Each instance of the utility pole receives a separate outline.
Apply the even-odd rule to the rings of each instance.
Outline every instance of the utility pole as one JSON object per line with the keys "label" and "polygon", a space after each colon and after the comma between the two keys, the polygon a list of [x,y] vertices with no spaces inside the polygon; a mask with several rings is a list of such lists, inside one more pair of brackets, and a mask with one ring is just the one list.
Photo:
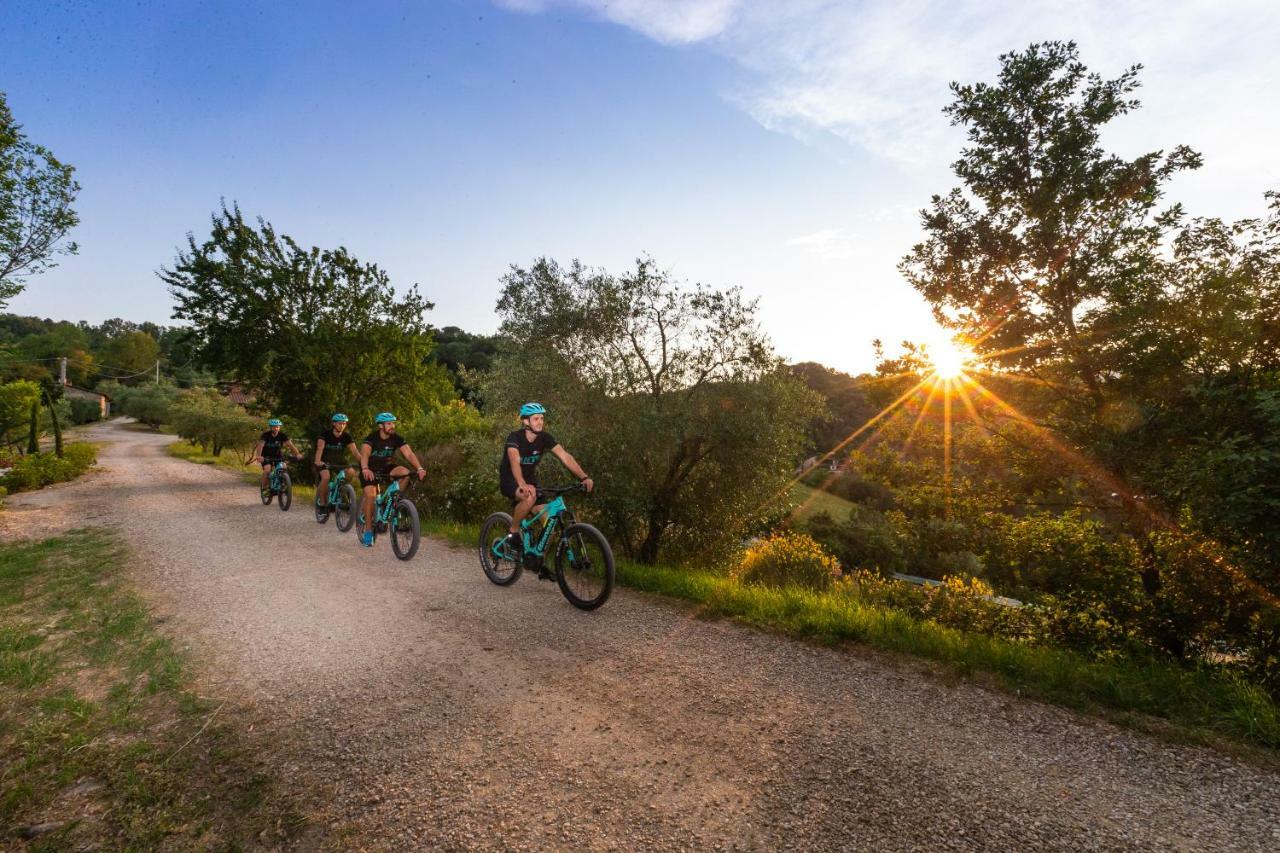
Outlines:
{"label": "utility pole", "polygon": [[160,379],[160,361],[158,358],[155,364],[155,383],[159,385]]}
{"label": "utility pole", "polygon": [[68,358],[65,356],[60,357],[59,368],[59,383],[64,386],[68,385],[67,378],[67,366]]}

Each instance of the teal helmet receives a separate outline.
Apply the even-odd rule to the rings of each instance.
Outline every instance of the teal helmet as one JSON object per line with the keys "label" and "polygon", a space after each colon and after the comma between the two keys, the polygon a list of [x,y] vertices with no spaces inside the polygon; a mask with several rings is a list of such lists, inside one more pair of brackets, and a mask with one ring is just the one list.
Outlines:
{"label": "teal helmet", "polygon": [[331,419],[332,422],[347,423],[349,419],[345,414],[341,413],[335,413]]}
{"label": "teal helmet", "polygon": [[396,422],[397,420],[396,416],[392,413],[388,412],[382,412],[377,415],[374,423],[379,424],[391,422]]}
{"label": "teal helmet", "polygon": [[544,406],[537,402],[529,402],[521,406],[519,413],[520,418],[528,417],[537,414],[546,414],[546,410]]}
{"label": "teal helmet", "polygon": [[268,422],[268,427],[274,427],[283,426],[282,421],[277,418],[271,418]]}

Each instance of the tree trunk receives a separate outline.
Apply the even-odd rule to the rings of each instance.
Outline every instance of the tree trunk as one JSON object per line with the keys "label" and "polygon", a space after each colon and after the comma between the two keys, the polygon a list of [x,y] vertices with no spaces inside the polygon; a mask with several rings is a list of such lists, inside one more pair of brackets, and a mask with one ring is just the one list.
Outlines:
{"label": "tree trunk", "polygon": [[40,400],[37,398],[32,405],[30,420],[30,426],[27,450],[27,454],[34,454],[39,452],[38,431],[38,417]]}
{"label": "tree trunk", "polygon": [[54,434],[55,442],[55,453],[58,459],[63,457],[63,443],[61,430],[52,396],[47,396],[46,401],[50,412]]}
{"label": "tree trunk", "polygon": [[640,547],[638,556],[641,563],[651,565],[656,564],[659,548],[660,539],[665,529],[658,512],[650,512],[647,524],[647,534]]}

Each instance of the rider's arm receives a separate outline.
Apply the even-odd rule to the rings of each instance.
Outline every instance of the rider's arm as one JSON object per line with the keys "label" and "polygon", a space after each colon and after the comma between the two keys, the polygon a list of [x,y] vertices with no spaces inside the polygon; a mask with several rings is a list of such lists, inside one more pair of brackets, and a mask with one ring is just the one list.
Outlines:
{"label": "rider's arm", "polygon": [[518,489],[522,489],[528,485],[524,482],[519,451],[517,448],[508,446],[506,451],[512,473]]}
{"label": "rider's arm", "polygon": [[295,456],[300,458],[302,455],[299,450],[291,439],[285,442],[286,446],[291,449],[294,455]]}
{"label": "rider's arm", "polygon": [[323,438],[317,440],[314,462],[318,467],[322,463],[323,453],[325,446],[325,442]]}
{"label": "rider's arm", "polygon": [[256,459],[260,457],[260,452],[263,448],[264,444],[263,440],[259,439],[255,444],[251,455],[251,459]]}
{"label": "rider's arm", "polygon": [[361,471],[369,470],[368,465],[369,456],[372,449],[370,444],[366,443],[363,443],[360,448],[359,456]]}
{"label": "rider's arm", "polygon": [[424,468],[420,463],[416,455],[407,443],[401,447],[401,451],[408,461],[410,461],[414,467],[415,472],[425,472]]}
{"label": "rider's arm", "polygon": [[560,445],[557,445],[551,449],[557,457],[581,482],[590,479],[571,454]]}

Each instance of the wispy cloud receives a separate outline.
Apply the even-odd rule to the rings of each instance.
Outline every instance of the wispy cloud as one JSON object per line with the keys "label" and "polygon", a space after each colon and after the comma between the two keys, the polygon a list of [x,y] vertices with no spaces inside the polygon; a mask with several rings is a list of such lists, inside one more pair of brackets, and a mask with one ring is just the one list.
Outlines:
{"label": "wispy cloud", "polygon": [[949,99],[948,82],[993,79],[998,54],[1046,39],[1075,39],[1089,67],[1109,76],[1138,61],[1145,65],[1143,98],[1151,106],[1117,132],[1117,141],[1149,148],[1188,142],[1233,173],[1252,174],[1254,180],[1280,180],[1274,140],[1280,136],[1280,111],[1271,108],[1280,79],[1280,9],[1273,0],[1057,0],[1029,3],[1021,0],[609,0],[497,0],[508,8],[537,11],[552,7],[569,8],[632,28],[665,44],[700,44],[735,61],[745,72],[727,96],[766,127],[805,139],[829,135],[900,163],[933,165],[956,155],[958,135],[938,112]]}
{"label": "wispy cloud", "polygon": [[858,234],[843,228],[825,228],[812,233],[787,239],[787,245],[802,249],[824,259],[833,260],[842,260],[851,258],[858,254]]}

